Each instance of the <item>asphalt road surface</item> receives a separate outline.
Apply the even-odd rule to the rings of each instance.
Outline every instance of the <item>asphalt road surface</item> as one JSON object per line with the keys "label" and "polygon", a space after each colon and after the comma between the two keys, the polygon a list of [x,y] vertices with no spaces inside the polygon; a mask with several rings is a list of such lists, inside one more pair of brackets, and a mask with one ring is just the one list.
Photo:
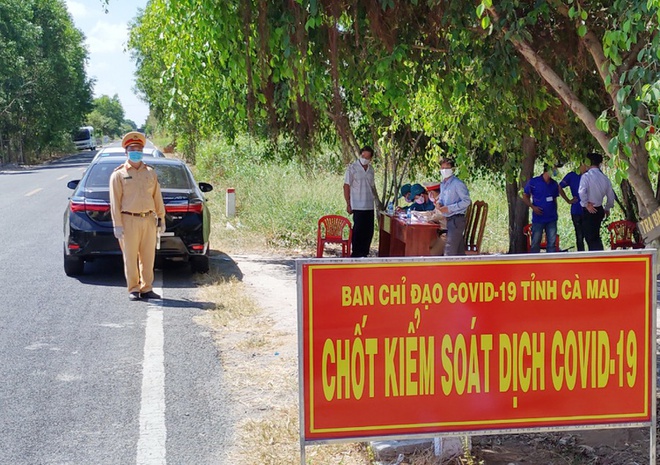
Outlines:
{"label": "asphalt road surface", "polygon": [[77,278],[66,277],[63,270],[63,216],[71,191],[65,186],[69,180],[78,179],[95,152],[86,152],[31,169],[0,167],[0,373],[0,464],[222,464],[232,425],[227,413],[221,366],[210,333],[192,320],[211,305],[196,300],[188,266],[172,266],[156,273],[155,291],[162,292],[163,302],[129,302],[120,260],[99,260],[85,265],[85,274]]}

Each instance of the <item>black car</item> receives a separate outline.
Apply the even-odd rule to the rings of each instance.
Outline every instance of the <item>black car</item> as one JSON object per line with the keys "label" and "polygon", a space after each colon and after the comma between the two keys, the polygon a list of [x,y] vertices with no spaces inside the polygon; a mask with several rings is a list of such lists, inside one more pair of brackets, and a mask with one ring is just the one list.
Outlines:
{"label": "black car", "polygon": [[[146,163],[157,172],[166,211],[166,232],[162,235],[159,248],[156,252],[156,260],[165,259],[189,261],[193,272],[207,272],[209,268],[209,250],[210,216],[203,193],[212,191],[213,187],[207,183],[196,183],[192,174],[184,162],[169,158],[149,158]],[[66,185],[74,190],[64,215],[64,270],[68,276],[81,275],[84,270],[84,263],[99,257],[120,256],[121,252],[118,241],[114,236],[109,201],[109,179],[115,168],[126,161],[126,156],[105,156],[91,163],[80,180],[72,180]]]}

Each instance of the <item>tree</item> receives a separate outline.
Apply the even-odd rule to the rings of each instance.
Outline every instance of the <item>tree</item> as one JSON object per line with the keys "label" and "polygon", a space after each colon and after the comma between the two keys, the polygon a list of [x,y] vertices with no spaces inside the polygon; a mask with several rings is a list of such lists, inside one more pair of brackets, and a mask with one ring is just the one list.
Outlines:
{"label": "tree", "polygon": [[[495,39],[508,42],[536,71],[579,119],[603,151],[610,156],[611,163],[620,169],[619,178],[628,177],[639,201],[641,214],[646,216],[658,208],[658,191],[654,192],[649,171],[657,172],[660,153],[660,142],[652,130],[657,124],[660,93],[658,18],[659,1],[617,0],[607,2],[595,1],[559,1],[537,2],[534,6],[513,1],[498,2],[496,6],[489,0],[481,1],[477,11],[482,19],[482,26],[492,31]],[[560,73],[557,60],[571,58],[573,75],[582,75],[598,83],[597,100],[588,103]],[[579,58],[579,53],[588,53],[591,59],[588,64]],[[566,47],[569,40],[577,47]]]}
{"label": "tree", "polygon": [[[636,1],[582,2],[552,0],[532,3],[507,0],[496,5],[486,0],[476,9],[468,2],[409,1],[365,2],[298,0],[282,4],[264,0],[219,3],[199,0],[172,3],[157,0],[150,3],[133,28],[130,43],[138,62],[139,86],[170,126],[207,134],[220,129],[229,135],[242,130],[296,141],[302,156],[310,156],[319,140],[340,145],[346,160],[355,155],[360,140],[374,142],[386,171],[383,199],[390,197],[409,168],[418,164],[432,168],[439,155],[455,155],[467,166],[486,166],[507,173],[511,236],[519,236],[528,213],[518,202],[519,189],[532,174],[536,157],[552,162],[578,158],[598,145],[612,155],[612,163],[621,168],[619,177],[628,176],[635,191],[646,198],[643,213],[654,207],[647,166],[659,157],[647,153],[657,143],[648,133],[656,93],[656,41],[657,18],[655,2]],[[610,126],[614,137],[604,135]],[[602,114],[599,124],[593,114]],[[512,242],[512,252],[521,246]]]}
{"label": "tree", "polygon": [[6,142],[0,148],[9,147],[8,158],[22,161],[24,151],[38,154],[60,144],[69,138],[72,129],[79,126],[84,116],[90,109],[92,82],[86,77],[84,65],[88,55],[83,45],[84,37],[75,27],[63,3],[56,0],[30,1],[5,0],[0,5],[0,59],[3,65],[0,71],[0,139]]}
{"label": "tree", "polygon": [[116,137],[121,136],[125,131],[126,127],[124,117],[124,110],[117,94],[111,98],[105,94],[99,97],[94,100],[94,110],[87,116],[87,122],[93,127],[102,134],[112,137]]}

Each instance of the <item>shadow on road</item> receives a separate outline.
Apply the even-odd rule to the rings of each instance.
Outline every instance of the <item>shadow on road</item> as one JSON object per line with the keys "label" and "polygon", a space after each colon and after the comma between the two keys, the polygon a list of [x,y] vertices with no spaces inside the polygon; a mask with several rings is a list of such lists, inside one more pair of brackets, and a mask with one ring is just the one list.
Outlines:
{"label": "shadow on road", "polygon": [[228,255],[226,253],[218,251],[211,251],[210,256],[210,271],[218,275],[220,279],[217,281],[226,281],[232,278],[242,281],[243,279],[243,274],[236,262]]}
{"label": "shadow on road", "polygon": [[12,163],[13,164],[0,164],[0,176],[5,175],[19,175],[32,174],[38,171],[53,169],[60,169],[64,167],[68,168],[75,167],[87,167],[97,152],[85,152],[87,153],[74,154],[63,158],[37,165],[20,165]]}
{"label": "shadow on road", "polygon": [[185,300],[164,298],[161,302],[161,306],[165,308],[171,308],[184,309],[186,308],[204,310],[212,310],[216,309],[216,304],[211,302],[205,302],[189,300]]}

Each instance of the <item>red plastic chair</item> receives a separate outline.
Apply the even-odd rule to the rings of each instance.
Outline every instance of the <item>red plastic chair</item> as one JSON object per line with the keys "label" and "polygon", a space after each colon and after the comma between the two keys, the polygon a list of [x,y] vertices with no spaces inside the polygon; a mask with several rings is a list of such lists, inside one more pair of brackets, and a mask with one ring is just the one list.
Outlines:
{"label": "red plastic chair", "polygon": [[323,257],[324,250],[327,243],[339,243],[342,247],[342,257],[350,257],[351,251],[352,227],[349,219],[339,215],[327,215],[320,218],[318,222],[317,239],[317,258]]}
{"label": "red plastic chair", "polygon": [[[523,234],[525,235],[527,244],[527,250],[528,254],[531,250],[532,238],[532,224],[527,224],[523,229]],[[547,243],[546,236],[544,231],[541,238],[540,249],[545,249],[547,252]],[[557,233],[555,243],[555,251],[560,251],[559,245],[560,241],[559,233],[558,235]]]}
{"label": "red plastic chair", "polygon": [[609,224],[607,228],[610,236],[610,246],[612,250],[629,248],[637,249],[646,247],[641,239],[638,239],[639,235],[636,224],[634,222],[626,220],[618,220],[620,221],[615,221]]}

